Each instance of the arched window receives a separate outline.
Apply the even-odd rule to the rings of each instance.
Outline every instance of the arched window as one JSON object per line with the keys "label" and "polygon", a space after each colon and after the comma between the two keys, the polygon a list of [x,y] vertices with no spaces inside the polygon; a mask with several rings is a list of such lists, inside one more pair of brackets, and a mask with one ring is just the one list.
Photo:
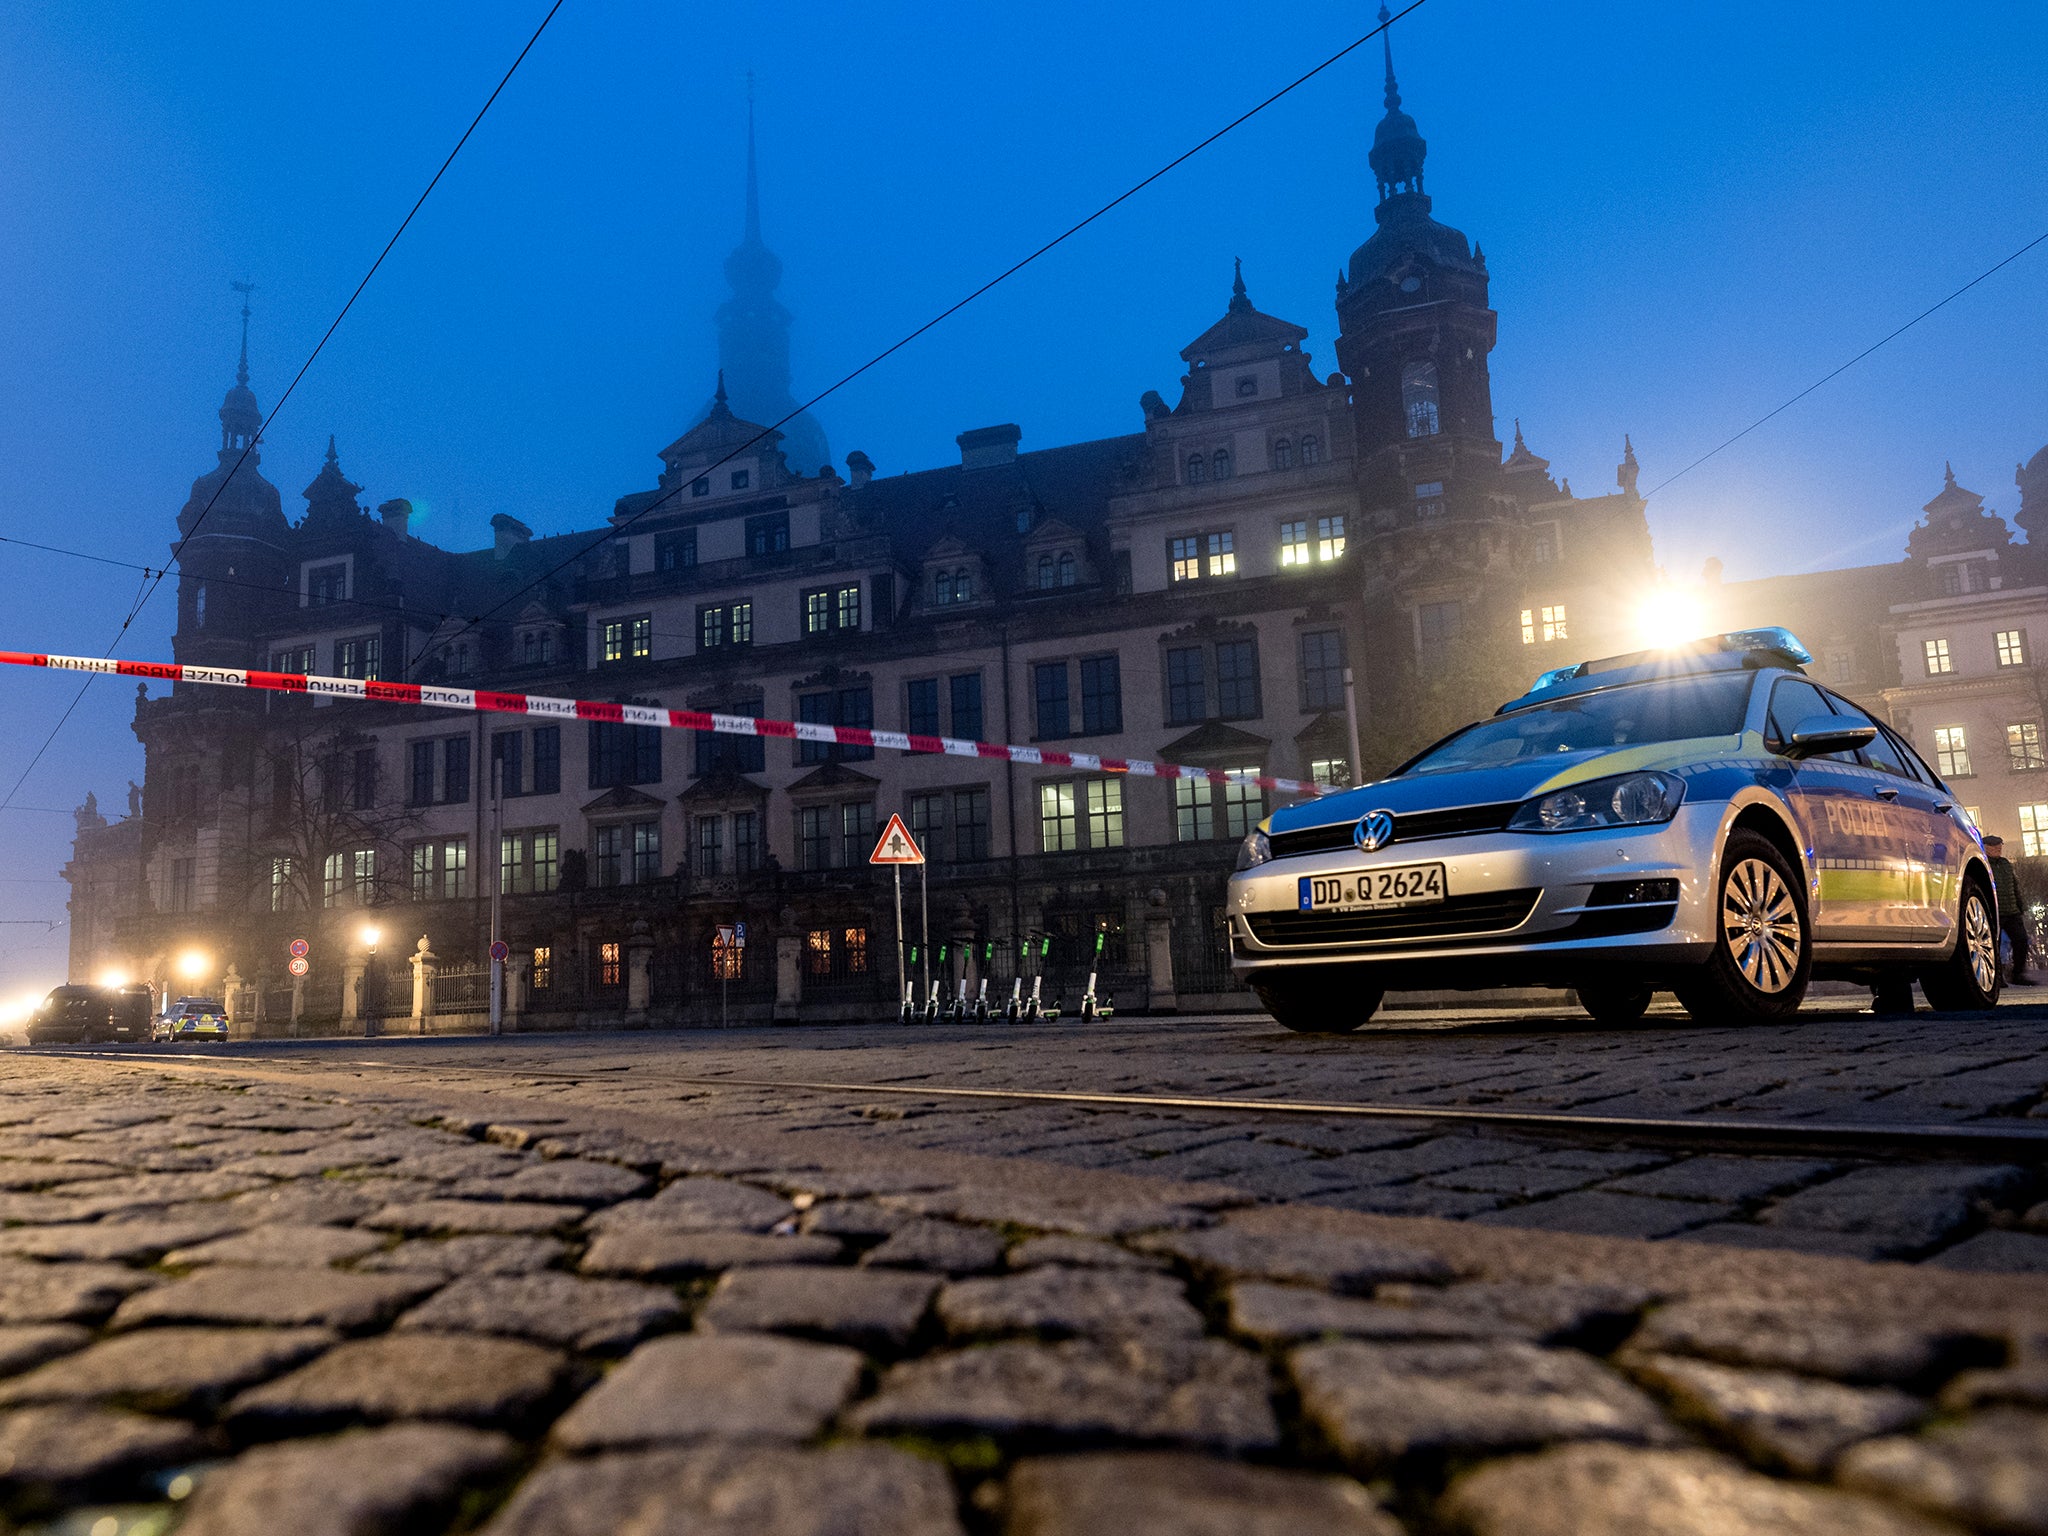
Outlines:
{"label": "arched window", "polygon": [[1440,430],[1438,374],[1434,363],[1418,361],[1405,365],[1402,374],[1402,399],[1407,435],[1412,438],[1436,435]]}
{"label": "arched window", "polygon": [[1293,467],[1293,447],[1290,439],[1280,438],[1274,443],[1272,452],[1274,469],[1283,470]]}
{"label": "arched window", "polygon": [[1218,448],[1212,456],[1212,478],[1219,481],[1230,478],[1232,473],[1232,464],[1231,455],[1228,449]]}
{"label": "arched window", "polygon": [[1300,451],[1301,461],[1304,466],[1316,465],[1321,457],[1318,439],[1312,434],[1305,434],[1300,441]]}
{"label": "arched window", "polygon": [[204,627],[207,621],[207,587],[203,582],[195,586],[193,608],[195,626]]}
{"label": "arched window", "polygon": [[1058,556],[1057,569],[1057,585],[1061,587],[1071,587],[1077,583],[1077,569],[1075,559],[1071,552],[1063,552]]}
{"label": "arched window", "polygon": [[1193,454],[1188,458],[1186,468],[1188,483],[1203,483],[1207,477],[1207,461],[1201,454]]}
{"label": "arched window", "polygon": [[1041,589],[1051,589],[1055,584],[1056,575],[1054,558],[1050,553],[1040,555],[1037,564],[1037,586]]}

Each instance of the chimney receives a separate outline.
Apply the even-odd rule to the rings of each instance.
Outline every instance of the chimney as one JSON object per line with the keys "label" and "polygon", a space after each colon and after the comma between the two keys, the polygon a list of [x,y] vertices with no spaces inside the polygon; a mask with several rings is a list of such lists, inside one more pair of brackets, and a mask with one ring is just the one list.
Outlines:
{"label": "chimney", "polygon": [[504,559],[512,550],[527,543],[531,537],[531,530],[525,524],[506,514],[501,513],[493,516],[490,521],[494,536],[494,555],[499,559]]}
{"label": "chimney", "polygon": [[1014,424],[1003,424],[968,431],[958,435],[956,441],[960,448],[962,468],[995,467],[1016,462],[1017,446],[1021,438],[1021,428]]}
{"label": "chimney", "polygon": [[852,487],[857,488],[864,486],[872,479],[874,472],[873,462],[863,451],[855,450],[847,455],[846,462],[850,475],[850,483]]}
{"label": "chimney", "polygon": [[413,513],[413,507],[408,499],[396,498],[378,505],[377,512],[384,526],[402,539],[408,535],[409,520]]}

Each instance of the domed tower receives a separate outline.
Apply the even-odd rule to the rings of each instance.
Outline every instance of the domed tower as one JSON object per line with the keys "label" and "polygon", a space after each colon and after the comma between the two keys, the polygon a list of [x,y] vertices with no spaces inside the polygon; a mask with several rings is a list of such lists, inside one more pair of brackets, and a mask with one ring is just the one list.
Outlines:
{"label": "domed tower", "polygon": [[[790,340],[791,315],[776,297],[783,264],[762,240],[753,105],[749,98],[744,227],[742,242],[728,255],[724,266],[732,296],[717,310],[719,357],[734,412],[741,419],[764,423],[781,422],[798,404],[791,391]],[[811,476],[831,461],[823,428],[808,412],[782,423],[783,447],[790,469]]]}
{"label": "domed tower", "polygon": [[1361,486],[1368,506],[1400,507],[1418,498],[1417,486],[1430,485],[1442,510],[1453,515],[1479,510],[1502,457],[1494,431],[1488,357],[1497,337],[1484,259],[1460,232],[1431,218],[1432,201],[1424,190],[1425,139],[1402,105],[1388,38],[1383,32],[1385,111],[1368,156],[1379,190],[1375,233],[1354,252],[1337,285],[1338,358],[1352,385]]}
{"label": "domed tower", "polygon": [[249,383],[248,334],[251,284],[233,285],[243,295],[241,351],[235,380],[219,409],[221,440],[215,469],[194,482],[190,497],[178,517],[178,620],[173,646],[177,661],[229,668],[264,664],[253,650],[255,637],[267,629],[284,602],[289,564],[286,549],[289,530],[277,489],[260,474],[258,445],[263,415]]}

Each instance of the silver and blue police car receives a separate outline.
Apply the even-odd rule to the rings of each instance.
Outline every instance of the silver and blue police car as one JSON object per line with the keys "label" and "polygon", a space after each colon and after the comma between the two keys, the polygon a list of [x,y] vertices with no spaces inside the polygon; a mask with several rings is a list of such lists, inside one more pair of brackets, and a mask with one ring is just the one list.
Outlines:
{"label": "silver and blue police car", "polygon": [[1244,841],[1228,898],[1233,967],[1283,1026],[1308,1033],[1348,1032],[1368,1022],[1388,990],[1542,985],[1571,988],[1596,1020],[1629,1022],[1664,988],[1702,1021],[1768,1020],[1792,1015],[1813,978],[1853,979],[1892,992],[1917,980],[1934,1008],[1959,1011],[1995,1004],[1999,987],[1994,889],[1980,837],[1951,791],[1899,734],[1804,674],[1811,655],[1784,629],[1758,629],[1546,672],[1526,695],[1427,749],[1379,782],[1276,812]]}

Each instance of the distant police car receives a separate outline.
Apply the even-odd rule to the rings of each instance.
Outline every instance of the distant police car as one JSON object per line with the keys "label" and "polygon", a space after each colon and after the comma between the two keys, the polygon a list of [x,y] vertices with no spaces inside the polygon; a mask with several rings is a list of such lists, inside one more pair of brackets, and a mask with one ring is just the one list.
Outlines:
{"label": "distant police car", "polygon": [[225,1042],[229,1035],[229,1024],[224,1004],[218,999],[186,996],[178,998],[155,1022],[152,1039],[161,1042],[194,1041]]}
{"label": "distant police car", "polygon": [[1368,1021],[1388,989],[1571,986],[1594,1018],[1621,1022],[1640,1016],[1656,989],[1671,989],[1694,1017],[1720,1021],[1790,1016],[1815,976],[1889,985],[1917,979],[1936,1009],[1989,1007],[1998,997],[1996,902],[1980,837],[1945,784],[1900,736],[1803,674],[1810,656],[1788,631],[1765,628],[1556,670],[1494,715],[1436,744],[1378,783],[1279,811],[1246,839],[1228,895],[1233,966],[1283,1026],[1307,1032],[1345,1032]]}

